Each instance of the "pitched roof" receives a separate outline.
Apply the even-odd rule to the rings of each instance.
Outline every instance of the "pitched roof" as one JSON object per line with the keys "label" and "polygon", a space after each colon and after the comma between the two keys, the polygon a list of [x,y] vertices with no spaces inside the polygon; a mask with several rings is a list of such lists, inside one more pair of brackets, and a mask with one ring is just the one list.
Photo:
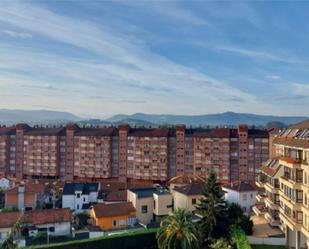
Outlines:
{"label": "pitched roof", "polygon": [[52,223],[71,222],[72,218],[72,216],[71,212],[69,208],[64,208],[60,209],[55,209],[35,210],[25,214],[25,218],[24,222],[26,223],[30,223],[34,225],[48,224]]}
{"label": "pitched roof", "polygon": [[0,228],[11,228],[17,221],[20,217],[21,217],[22,213],[18,211],[14,212],[0,212]]}
{"label": "pitched roof", "polygon": [[270,159],[265,162],[260,169],[263,172],[267,175],[271,177],[274,177],[277,172],[278,172],[280,168],[280,164],[278,159],[276,158],[274,159]]}
{"label": "pitched roof", "polygon": [[14,193],[18,193],[18,190],[20,186],[24,186],[25,188],[25,193],[44,193],[45,189],[45,185],[41,183],[31,183],[29,182],[25,184],[20,184],[16,186],[5,191],[5,192],[10,194]]}
{"label": "pitched roof", "polygon": [[181,193],[185,195],[201,195],[203,191],[204,185],[204,183],[193,183],[183,186],[174,188],[174,191]]}
{"label": "pitched roof", "polygon": [[136,212],[136,210],[131,202],[125,202],[127,203],[123,203],[101,204],[96,204],[92,207],[94,211],[97,218],[115,216],[125,215],[129,215],[133,212]]}
{"label": "pitched roof", "polygon": [[200,183],[205,181],[206,180],[201,177],[197,175],[187,174],[186,175],[182,175],[176,176],[172,178],[169,180],[168,184],[188,184],[194,182],[200,182]]}
{"label": "pitched roof", "polygon": [[88,194],[91,192],[97,192],[99,188],[99,184],[97,183],[65,183],[63,191],[63,195],[74,195],[75,193],[75,191],[81,191],[83,195],[84,194]]}
{"label": "pitched roof", "polygon": [[127,199],[127,191],[125,190],[109,190],[105,191],[100,191],[98,195],[98,199],[104,199],[102,200],[110,202],[117,201],[126,201]]}
{"label": "pitched roof", "polygon": [[256,186],[251,183],[243,181],[239,181],[241,182],[232,183],[224,185],[223,187],[227,189],[233,190],[239,192],[256,191],[257,191],[257,190]]}

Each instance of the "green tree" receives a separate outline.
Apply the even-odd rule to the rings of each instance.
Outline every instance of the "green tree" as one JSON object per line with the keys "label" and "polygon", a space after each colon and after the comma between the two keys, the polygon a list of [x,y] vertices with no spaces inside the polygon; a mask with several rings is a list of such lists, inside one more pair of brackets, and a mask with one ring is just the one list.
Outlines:
{"label": "green tree", "polygon": [[83,213],[80,213],[76,215],[77,219],[77,222],[80,227],[84,227],[88,225],[88,223],[89,215],[85,212],[81,212]]}
{"label": "green tree", "polygon": [[237,228],[242,229],[246,234],[247,235],[251,235],[253,230],[253,223],[250,218],[245,215],[244,214],[242,209],[240,205],[235,203],[232,203],[228,205],[228,218],[230,226],[235,225],[236,227]]}
{"label": "green tree", "polygon": [[214,171],[210,171],[209,175],[205,183],[203,191],[203,196],[197,206],[197,210],[200,215],[202,215],[202,218],[199,224],[199,227],[201,234],[200,242],[202,247],[208,247],[213,239],[218,239],[221,237],[229,237],[229,225],[227,219],[227,205],[224,199],[224,192],[222,189],[220,184],[218,183],[216,174]]}
{"label": "green tree", "polygon": [[229,242],[226,238],[221,238],[217,240],[211,244],[210,245],[209,247],[212,249],[230,249],[232,248]]}
{"label": "green tree", "polygon": [[161,221],[160,227],[156,236],[159,249],[197,249],[199,245],[198,244],[198,233],[195,225],[192,221],[192,217],[191,213],[183,209],[178,208],[173,212]]}

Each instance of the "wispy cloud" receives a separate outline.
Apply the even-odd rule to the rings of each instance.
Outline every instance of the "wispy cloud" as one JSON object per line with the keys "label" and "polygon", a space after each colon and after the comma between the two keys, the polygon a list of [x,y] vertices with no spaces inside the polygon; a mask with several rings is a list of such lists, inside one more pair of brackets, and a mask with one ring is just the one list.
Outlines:
{"label": "wispy cloud", "polygon": [[1,32],[11,37],[16,38],[20,38],[24,39],[28,38],[32,38],[32,34],[28,33],[18,32],[10,30],[4,30]]}
{"label": "wispy cloud", "polygon": [[282,78],[278,75],[267,75],[266,78],[274,80],[278,80]]}

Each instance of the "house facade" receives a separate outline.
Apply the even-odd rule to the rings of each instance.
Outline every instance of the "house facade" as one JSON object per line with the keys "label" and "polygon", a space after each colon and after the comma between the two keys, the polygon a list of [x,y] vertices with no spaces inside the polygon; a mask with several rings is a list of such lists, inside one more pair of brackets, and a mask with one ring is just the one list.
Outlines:
{"label": "house facade", "polygon": [[18,220],[21,217],[22,213],[18,211],[16,212],[0,212],[0,245],[7,239],[10,234],[11,230],[14,225]]}
{"label": "house facade", "polygon": [[154,222],[158,222],[164,217],[170,213],[173,209],[173,197],[171,193],[167,190],[162,188],[145,188],[141,189],[132,189],[128,190],[127,195],[128,201],[131,202],[136,209],[136,213],[138,221],[139,222],[145,225]]}
{"label": "house facade", "polygon": [[252,208],[256,203],[256,196],[258,192],[258,190],[254,183],[245,182],[241,181],[243,182],[238,182],[225,185],[221,188],[225,191],[225,200],[230,203],[235,203],[239,204],[245,213],[250,214],[251,214],[252,210]]}
{"label": "house facade", "polygon": [[103,230],[113,230],[122,229],[134,226],[137,222],[136,215],[136,210],[130,201],[125,203],[114,203],[108,204],[102,203],[93,205],[90,209],[90,217],[92,225],[100,227]]}
{"label": "house facade", "polygon": [[85,212],[89,212],[89,208],[91,204],[97,203],[98,199],[99,187],[100,187],[99,183],[65,183],[64,188],[62,196],[62,207],[65,208],[69,208],[73,211],[77,213]]}

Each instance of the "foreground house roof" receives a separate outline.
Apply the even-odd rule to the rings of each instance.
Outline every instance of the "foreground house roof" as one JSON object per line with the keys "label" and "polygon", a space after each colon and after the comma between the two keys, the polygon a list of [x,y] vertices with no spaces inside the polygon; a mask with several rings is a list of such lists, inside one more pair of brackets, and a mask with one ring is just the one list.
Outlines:
{"label": "foreground house roof", "polygon": [[18,185],[12,188],[5,191],[7,193],[11,194],[16,193],[17,195],[19,187],[24,186],[25,188],[25,193],[44,193],[45,189],[45,185],[41,183],[32,183],[28,182],[30,183],[22,184]]}
{"label": "foreground house roof", "polygon": [[186,175],[182,175],[176,176],[170,179],[168,183],[169,184],[189,184],[195,182],[199,183],[203,183],[205,180],[205,179],[197,175],[188,174]]}
{"label": "foreground house roof", "polygon": [[201,195],[203,192],[204,187],[204,183],[193,183],[183,186],[174,188],[174,191],[181,193],[188,196],[193,195]]}
{"label": "foreground house roof", "polygon": [[22,212],[16,211],[12,212],[0,212],[0,228],[11,228],[17,221],[21,216],[22,214]]}
{"label": "foreground house roof", "polygon": [[257,187],[253,184],[248,182],[241,181],[239,182],[227,184],[223,186],[224,188],[239,192],[240,192],[257,191]]}
{"label": "foreground house roof", "polygon": [[30,223],[34,225],[38,225],[55,223],[70,222],[72,221],[72,216],[71,212],[69,208],[64,208],[60,209],[55,209],[35,210],[25,214],[24,224],[25,223]]}
{"label": "foreground house roof", "polygon": [[96,204],[92,206],[92,208],[97,218],[108,217],[113,216],[130,215],[131,213],[136,212],[136,210],[131,202],[127,202],[125,203],[121,203],[103,204]]}

